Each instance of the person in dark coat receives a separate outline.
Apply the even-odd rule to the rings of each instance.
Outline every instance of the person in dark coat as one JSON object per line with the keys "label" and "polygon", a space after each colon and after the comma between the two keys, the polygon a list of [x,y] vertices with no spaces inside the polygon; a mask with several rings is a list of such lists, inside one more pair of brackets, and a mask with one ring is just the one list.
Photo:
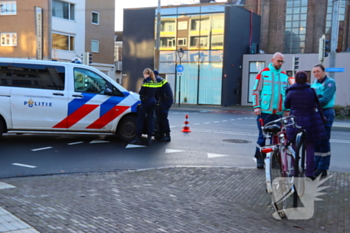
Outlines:
{"label": "person in dark coat", "polygon": [[157,137],[160,141],[165,142],[170,142],[171,140],[170,133],[170,129],[168,117],[169,110],[171,107],[173,103],[173,93],[170,85],[167,81],[167,80],[160,77],[158,72],[159,71],[155,70],[153,71],[156,77],[156,80],[160,87],[157,90],[156,99],[158,104],[157,105],[157,112],[156,110],[159,129],[159,131]]}
{"label": "person in dark coat", "polygon": [[[286,93],[286,98],[284,104],[286,109],[290,109],[290,115],[296,116],[296,123],[304,129],[306,130],[306,176],[313,179],[314,163],[314,142],[315,142],[326,137],[323,120],[318,110],[317,105],[317,97],[314,90],[311,88],[310,84],[306,82],[307,80],[307,73],[303,71],[296,72],[295,79],[296,83],[287,88]],[[287,137],[293,142],[298,131],[298,129],[291,126],[287,127]]]}
{"label": "person in dark coat", "polygon": [[159,84],[156,81],[155,76],[153,72],[150,68],[146,68],[143,72],[144,79],[141,88],[139,92],[141,101],[141,103],[138,108],[138,112],[136,130],[136,138],[129,143],[134,144],[140,144],[141,138],[140,140],[144,127],[144,120],[147,119],[146,124],[147,122],[147,132],[148,136],[147,140],[147,144],[150,145],[152,144],[152,138],[154,127],[154,116],[156,105],[156,101],[155,97],[157,88],[159,88]]}

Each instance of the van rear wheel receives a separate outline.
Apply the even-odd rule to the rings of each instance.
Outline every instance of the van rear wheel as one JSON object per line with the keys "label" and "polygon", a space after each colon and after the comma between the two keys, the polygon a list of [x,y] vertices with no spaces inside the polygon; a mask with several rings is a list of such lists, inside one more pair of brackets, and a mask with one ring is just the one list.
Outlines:
{"label": "van rear wheel", "polygon": [[119,122],[117,130],[117,135],[121,140],[126,141],[130,141],[134,139],[136,135],[136,123],[137,119],[136,116],[131,115],[127,115],[129,116],[126,116]]}

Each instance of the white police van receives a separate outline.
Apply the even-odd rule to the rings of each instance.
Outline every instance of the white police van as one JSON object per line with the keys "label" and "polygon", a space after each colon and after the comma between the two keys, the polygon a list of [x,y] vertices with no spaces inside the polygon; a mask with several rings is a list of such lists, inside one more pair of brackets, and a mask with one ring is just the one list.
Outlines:
{"label": "white police van", "polygon": [[86,134],[111,135],[116,134],[123,140],[129,141],[135,137],[136,127],[137,106],[140,102],[138,94],[128,91],[106,75],[95,68],[81,64],[50,61],[0,58],[0,136],[4,133],[35,133]]}

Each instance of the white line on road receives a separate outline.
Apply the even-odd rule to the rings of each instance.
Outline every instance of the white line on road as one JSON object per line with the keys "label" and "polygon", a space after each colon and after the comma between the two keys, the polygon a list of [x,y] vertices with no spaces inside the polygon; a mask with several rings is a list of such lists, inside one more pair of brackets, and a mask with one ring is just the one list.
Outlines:
{"label": "white line on road", "polygon": [[37,151],[50,149],[53,147],[44,147],[42,148],[33,149],[30,151]]}
{"label": "white line on road", "polygon": [[30,168],[36,168],[36,166],[23,164],[17,163],[13,163],[12,165],[16,166],[20,166]]}
{"label": "white line on road", "polygon": [[15,186],[2,182],[0,182],[0,189],[17,188]]}
{"label": "white line on road", "polygon": [[104,143],[110,143],[110,141],[96,140],[94,140],[89,143],[91,144]]}
{"label": "white line on road", "polygon": [[183,150],[167,149],[166,149],[165,153],[174,153],[183,152]]}
{"label": "white line on road", "polygon": [[207,152],[208,158],[211,158],[224,157],[229,155],[217,154],[208,153]]}
{"label": "white line on road", "polygon": [[76,142],[68,143],[68,145],[73,145],[85,143],[82,141],[78,141],[80,142]]}

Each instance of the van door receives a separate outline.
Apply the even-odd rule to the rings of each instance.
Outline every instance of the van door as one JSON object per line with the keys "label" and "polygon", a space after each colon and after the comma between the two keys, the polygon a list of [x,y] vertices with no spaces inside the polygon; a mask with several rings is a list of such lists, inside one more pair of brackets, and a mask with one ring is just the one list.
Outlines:
{"label": "van door", "polygon": [[125,99],[124,94],[110,83],[104,77],[93,71],[88,69],[75,67],[73,71],[74,75],[74,88],[70,88],[69,94],[68,113],[66,120],[68,127],[68,131],[85,131],[108,132],[115,130],[116,120],[123,112],[127,110],[131,106],[120,106],[119,104]]}
{"label": "van door", "polygon": [[51,130],[67,113],[67,106],[68,98],[65,89],[65,66],[28,63],[24,64],[14,63],[11,69],[13,69],[13,73],[11,81],[11,106],[13,125],[13,129],[38,130]]}

